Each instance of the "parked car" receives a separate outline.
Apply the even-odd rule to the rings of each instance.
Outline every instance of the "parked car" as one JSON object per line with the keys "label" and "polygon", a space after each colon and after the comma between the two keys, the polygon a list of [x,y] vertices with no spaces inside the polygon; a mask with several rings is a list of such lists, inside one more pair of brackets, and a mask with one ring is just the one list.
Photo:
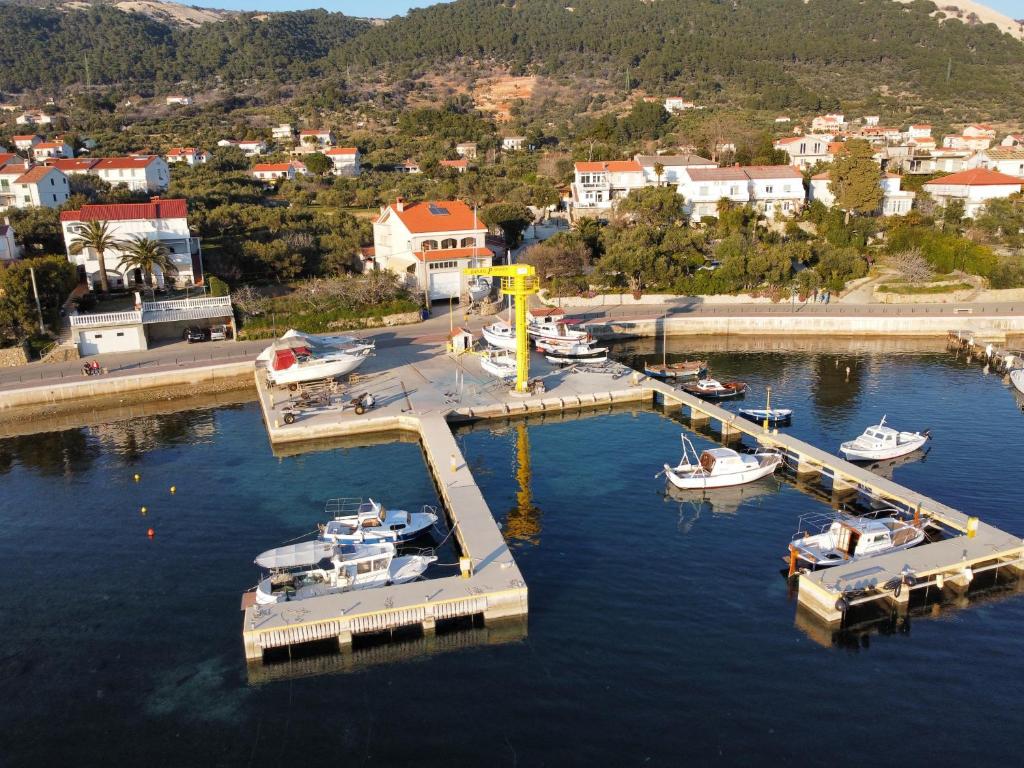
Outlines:
{"label": "parked car", "polygon": [[189,343],[194,343],[207,341],[211,338],[210,329],[198,327],[189,327],[184,330],[182,338]]}
{"label": "parked car", "polygon": [[227,338],[227,328],[223,325],[214,325],[209,330],[209,337],[211,341],[226,340]]}

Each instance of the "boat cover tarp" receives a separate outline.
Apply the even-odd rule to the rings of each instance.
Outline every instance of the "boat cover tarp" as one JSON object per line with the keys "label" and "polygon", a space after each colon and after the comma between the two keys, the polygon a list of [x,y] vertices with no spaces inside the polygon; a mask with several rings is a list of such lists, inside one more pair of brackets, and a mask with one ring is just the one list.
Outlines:
{"label": "boat cover tarp", "polygon": [[312,566],[324,559],[330,559],[336,551],[336,545],[330,542],[314,541],[307,541],[275,548],[261,553],[255,561],[258,567],[270,570]]}

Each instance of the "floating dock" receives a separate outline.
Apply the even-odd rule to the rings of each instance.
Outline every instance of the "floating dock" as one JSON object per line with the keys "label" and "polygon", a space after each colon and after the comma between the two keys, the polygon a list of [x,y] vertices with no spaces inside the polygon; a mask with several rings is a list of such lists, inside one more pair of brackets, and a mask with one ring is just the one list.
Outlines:
{"label": "floating dock", "polygon": [[[252,605],[250,592],[244,598],[243,636],[247,659],[259,661],[268,650],[335,638],[341,647],[350,647],[353,637],[419,626],[425,636],[434,633],[439,622],[482,616],[485,626],[497,619],[527,616],[529,590],[452,434],[451,426],[483,420],[573,412],[630,403],[682,410],[695,428],[715,425],[723,443],[748,436],[758,444],[780,450],[799,479],[827,479],[834,496],[865,494],[931,520],[956,533],[952,538],[902,552],[799,575],[799,604],[827,625],[838,624],[851,606],[882,599],[905,605],[912,590],[932,586],[964,590],[975,573],[1002,567],[1024,572],[1024,541],[787,434],[768,429],[617,363],[559,368],[534,358],[530,376],[544,385],[527,396],[515,394],[480,368],[479,358],[470,353],[455,356],[444,352],[443,339],[420,338],[404,346],[389,348],[363,365],[342,394],[327,392],[304,400],[296,393],[269,385],[261,363],[255,373],[258,397],[274,450],[290,450],[312,440],[403,431],[418,436],[461,550],[460,575],[265,606]],[[372,393],[379,406],[358,416],[347,403],[362,392]]]}

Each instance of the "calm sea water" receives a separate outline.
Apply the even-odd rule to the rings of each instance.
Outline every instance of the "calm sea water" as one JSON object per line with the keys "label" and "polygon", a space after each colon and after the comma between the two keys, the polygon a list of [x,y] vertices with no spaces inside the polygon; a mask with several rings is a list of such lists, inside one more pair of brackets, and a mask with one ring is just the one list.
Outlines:
{"label": "calm sea water", "polygon": [[[864,765],[1022,764],[1020,682],[1024,677],[1024,596],[996,590],[966,607],[915,611],[908,620],[886,620],[834,638],[797,625],[795,601],[779,573],[786,544],[800,514],[826,509],[821,502],[785,483],[768,482],[704,500],[667,498],[655,471],[679,457],[679,425],[658,413],[634,412],[460,433],[458,438],[493,511],[500,519],[531,590],[528,633],[467,631],[460,650],[425,655],[417,642],[360,651],[357,659],[387,653],[398,660],[388,664],[359,663],[348,672],[337,656],[283,662],[250,679],[241,647],[240,593],[256,579],[251,561],[256,552],[312,529],[328,496],[371,495],[402,509],[438,501],[416,443],[322,449],[279,459],[271,453],[257,408],[249,404],[0,441],[0,559],[6,594],[0,604],[0,724],[0,765],[681,765]],[[756,403],[770,383],[775,404],[796,409],[792,432],[830,450],[885,414],[896,426],[936,430],[928,455],[892,469],[897,480],[1022,535],[1021,488],[1024,466],[1019,437],[1024,413],[1000,381],[943,353],[823,352],[707,353],[716,375],[748,380]],[[685,342],[669,342],[678,360],[688,352]]]}

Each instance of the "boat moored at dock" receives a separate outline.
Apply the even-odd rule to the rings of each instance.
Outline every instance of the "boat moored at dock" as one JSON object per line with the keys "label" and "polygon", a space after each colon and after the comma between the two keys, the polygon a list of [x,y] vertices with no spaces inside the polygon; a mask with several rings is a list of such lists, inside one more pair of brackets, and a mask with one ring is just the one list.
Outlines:
{"label": "boat moored at dock", "polygon": [[421,512],[413,513],[403,510],[386,509],[382,504],[371,499],[367,501],[354,498],[339,498],[328,500],[325,510],[330,518],[320,531],[320,540],[336,544],[353,543],[373,543],[382,542],[401,543],[409,541],[428,531],[437,523],[439,518],[436,509],[425,505]]}
{"label": "boat moored at dock", "polygon": [[708,366],[706,361],[687,361],[657,364],[644,363],[644,373],[649,376],[660,379],[695,379],[702,378],[707,375]]}
{"label": "boat moored at dock", "polygon": [[[926,537],[923,525],[901,519],[898,509],[876,512],[869,518],[852,516],[840,513],[833,516],[812,515],[801,519],[800,529],[790,541],[790,560],[804,563],[812,568],[823,568],[908,549],[923,542]],[[817,527],[818,531],[813,533],[807,529]]]}
{"label": "boat moored at dock", "polygon": [[1024,394],[1024,369],[1018,368],[1009,372],[1009,379],[1012,385],[1019,393]]}
{"label": "boat moored at dock", "polygon": [[500,379],[513,379],[516,375],[516,355],[513,350],[501,348],[502,349],[488,349],[480,353],[481,359],[481,368],[486,372]]}
{"label": "boat moored at dock", "polygon": [[751,454],[741,454],[731,448],[717,448],[705,450],[698,455],[692,444],[686,436],[682,434],[683,456],[675,467],[665,464],[662,472],[671,484],[680,489],[697,489],[727,487],[745,484],[773,474],[783,462],[783,454],[773,451],[759,450]]}
{"label": "boat moored at dock", "polygon": [[682,390],[703,399],[714,401],[742,397],[747,391],[747,385],[739,381],[729,381],[723,382],[710,378],[705,378],[691,384],[683,385]]}
{"label": "boat moored at dock", "polygon": [[910,453],[924,446],[930,437],[930,431],[918,432],[899,431],[885,425],[885,416],[878,424],[867,428],[862,435],[853,440],[842,443],[839,451],[849,461],[871,461],[895,458]]}

